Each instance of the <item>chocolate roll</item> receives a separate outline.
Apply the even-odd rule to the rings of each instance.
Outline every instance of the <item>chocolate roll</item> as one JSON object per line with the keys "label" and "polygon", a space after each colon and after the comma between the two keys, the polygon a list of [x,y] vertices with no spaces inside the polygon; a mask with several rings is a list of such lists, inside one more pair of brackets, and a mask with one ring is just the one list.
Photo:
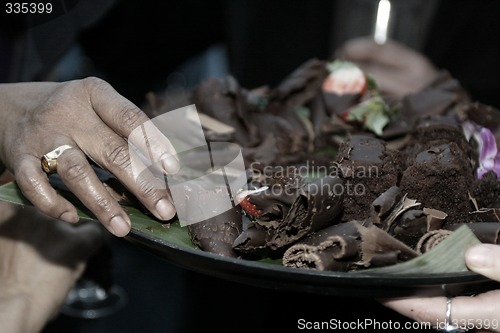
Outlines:
{"label": "chocolate roll", "polygon": [[336,271],[348,271],[354,268],[354,264],[360,257],[359,251],[360,235],[354,222],[346,222],[327,227],[318,231],[289,247],[285,252],[283,256],[283,265],[287,267]]}

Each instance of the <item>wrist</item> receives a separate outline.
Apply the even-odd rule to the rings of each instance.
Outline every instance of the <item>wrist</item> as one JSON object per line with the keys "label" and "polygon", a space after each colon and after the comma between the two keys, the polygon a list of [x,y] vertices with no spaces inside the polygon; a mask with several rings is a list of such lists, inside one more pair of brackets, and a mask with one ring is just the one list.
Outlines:
{"label": "wrist", "polygon": [[36,333],[41,331],[50,318],[51,314],[47,312],[47,308],[38,307],[29,295],[21,293],[10,293],[6,295],[0,294],[0,322],[2,323],[2,327],[6,332],[19,333]]}

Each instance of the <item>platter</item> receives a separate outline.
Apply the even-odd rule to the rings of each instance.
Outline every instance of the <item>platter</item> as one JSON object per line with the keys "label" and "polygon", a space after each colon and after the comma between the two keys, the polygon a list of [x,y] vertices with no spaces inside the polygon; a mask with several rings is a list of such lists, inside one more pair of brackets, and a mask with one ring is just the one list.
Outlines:
{"label": "platter", "polygon": [[[475,294],[500,287],[499,283],[472,272],[429,274],[417,274],[383,275],[366,272],[345,272],[323,271],[284,267],[279,260],[264,259],[256,261],[227,257],[203,251],[192,244],[186,229],[176,221],[171,223],[161,223],[133,207],[123,207],[132,219],[132,229],[126,239],[141,248],[163,259],[168,262],[189,270],[234,282],[271,289],[340,296],[360,297],[436,296],[447,295],[451,296]],[[29,201],[25,199],[15,183],[11,182],[0,187],[0,200],[22,205],[30,205]],[[78,209],[81,220],[93,220],[93,215],[73,198],[67,197]]]}

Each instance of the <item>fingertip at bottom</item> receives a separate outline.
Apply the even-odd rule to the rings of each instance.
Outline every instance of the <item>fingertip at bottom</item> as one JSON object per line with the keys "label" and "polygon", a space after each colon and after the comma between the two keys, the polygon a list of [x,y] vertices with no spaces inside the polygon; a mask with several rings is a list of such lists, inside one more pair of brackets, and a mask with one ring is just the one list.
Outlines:
{"label": "fingertip at bottom", "polygon": [[126,236],[130,231],[131,226],[121,216],[115,216],[110,220],[109,229],[115,236],[122,237]]}
{"label": "fingertip at bottom", "polygon": [[61,214],[59,218],[60,220],[71,223],[76,223],[79,221],[79,217],[78,216],[75,212],[67,211]]}

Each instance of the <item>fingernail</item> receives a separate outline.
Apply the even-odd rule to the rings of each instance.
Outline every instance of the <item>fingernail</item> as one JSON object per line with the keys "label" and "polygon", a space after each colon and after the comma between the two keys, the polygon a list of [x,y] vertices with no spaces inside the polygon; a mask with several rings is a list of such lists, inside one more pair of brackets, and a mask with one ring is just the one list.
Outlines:
{"label": "fingernail", "polygon": [[75,223],[79,221],[79,217],[78,216],[75,212],[67,211],[63,213],[62,213],[59,218],[60,220],[71,223]]}
{"label": "fingernail", "polygon": [[125,236],[129,233],[130,229],[130,224],[126,222],[124,218],[120,216],[115,216],[110,220],[110,224],[109,227],[111,232],[116,236],[121,237]]}
{"label": "fingernail", "polygon": [[180,168],[180,165],[178,159],[173,155],[169,155],[161,159],[161,162],[164,170],[169,174],[174,174],[178,172]]}
{"label": "fingernail", "polygon": [[466,253],[466,259],[468,267],[473,266],[476,268],[489,268],[493,266],[493,260],[491,255],[491,251],[487,245],[480,245],[470,248]]}
{"label": "fingernail", "polygon": [[161,199],[156,205],[156,209],[162,220],[169,220],[173,218],[175,214],[175,209],[171,203],[167,200],[165,199]]}

